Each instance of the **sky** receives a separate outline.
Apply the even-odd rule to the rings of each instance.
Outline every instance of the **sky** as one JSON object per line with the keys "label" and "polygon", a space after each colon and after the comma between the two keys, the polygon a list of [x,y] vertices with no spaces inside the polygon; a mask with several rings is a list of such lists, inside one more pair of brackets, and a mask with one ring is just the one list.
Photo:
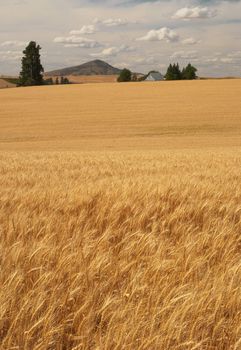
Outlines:
{"label": "sky", "polygon": [[179,62],[181,67],[190,62],[197,67],[199,76],[241,76],[241,0],[220,1],[216,0],[161,0],[157,1],[149,0],[24,0],[0,0],[0,74],[17,75],[20,70],[22,52],[28,41],[36,41],[42,47],[41,56],[45,71],[76,65],[95,59],[101,59],[119,68],[128,68],[136,72],[146,73],[151,70],[158,70],[164,74],[169,63]]}

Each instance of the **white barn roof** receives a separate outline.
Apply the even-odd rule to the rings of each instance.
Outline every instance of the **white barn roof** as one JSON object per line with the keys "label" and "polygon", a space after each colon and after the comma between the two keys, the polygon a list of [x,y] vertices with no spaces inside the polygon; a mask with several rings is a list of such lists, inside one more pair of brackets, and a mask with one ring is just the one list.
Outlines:
{"label": "white barn roof", "polygon": [[164,79],[163,75],[159,72],[151,72],[147,77],[145,80],[148,81],[159,81],[164,80]]}

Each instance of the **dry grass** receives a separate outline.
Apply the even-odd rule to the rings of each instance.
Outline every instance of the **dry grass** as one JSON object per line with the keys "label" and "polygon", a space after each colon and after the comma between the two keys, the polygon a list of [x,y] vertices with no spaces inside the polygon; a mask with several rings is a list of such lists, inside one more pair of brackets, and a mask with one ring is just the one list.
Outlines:
{"label": "dry grass", "polygon": [[[194,82],[192,98],[178,107],[168,105],[174,96],[167,94],[177,86],[165,85],[168,91],[162,94],[161,102],[156,100],[162,85],[149,84],[150,94],[144,85],[105,85],[105,92],[110,94],[111,105],[106,106],[103,91],[93,84],[93,101],[90,105],[84,100],[91,90],[89,86],[73,88],[62,87],[12,90],[12,95],[4,90],[0,113],[2,146],[4,150],[30,149],[28,136],[36,132],[35,139],[31,144],[33,150],[74,148],[70,138],[76,137],[76,149],[102,149],[102,151],[68,152],[0,152],[0,261],[1,265],[0,284],[0,350],[173,350],[239,350],[241,346],[241,152],[239,136],[241,122],[239,97],[228,90],[224,97],[224,82],[218,82],[214,91],[214,82],[202,82],[199,86],[201,97],[197,96]],[[153,136],[150,131],[163,126],[164,130],[169,127],[170,151],[160,139],[168,140],[165,132],[158,134],[155,145],[148,143]],[[108,144],[106,140],[120,138],[113,146],[121,151],[106,151]],[[204,99],[206,89],[212,90],[213,103]],[[128,104],[118,110],[117,95]],[[202,106],[197,105],[194,114],[194,102],[202,98]],[[147,96],[145,101],[139,100],[145,89]],[[240,88],[240,82],[234,81],[236,93]],[[51,143],[43,141],[44,130]],[[184,84],[179,94],[184,95],[182,91],[190,87]],[[139,137],[140,130],[146,131],[147,135]],[[163,109],[158,112],[155,107],[163,105]],[[85,134],[86,144],[80,143]],[[99,108],[95,115],[93,104]],[[132,86],[140,90],[134,94]],[[67,105],[71,101],[76,101],[74,105]],[[22,141],[15,139],[21,134]],[[82,96],[79,103],[76,96]],[[131,102],[126,98],[128,92]]]}

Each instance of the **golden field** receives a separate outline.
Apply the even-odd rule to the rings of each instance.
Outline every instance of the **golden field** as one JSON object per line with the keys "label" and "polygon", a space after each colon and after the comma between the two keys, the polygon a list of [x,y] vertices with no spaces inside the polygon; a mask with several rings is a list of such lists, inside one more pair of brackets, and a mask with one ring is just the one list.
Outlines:
{"label": "golden field", "polygon": [[235,146],[241,147],[241,79],[239,80],[225,80],[174,82],[138,83],[120,84],[114,83],[40,87],[9,90],[2,90],[0,96],[0,149],[5,150],[129,150],[200,148]]}
{"label": "golden field", "polygon": [[241,80],[119,84],[99,84],[12,89],[0,91],[0,262],[0,349],[7,350],[86,350],[160,350],[237,350],[241,349],[241,101]]}

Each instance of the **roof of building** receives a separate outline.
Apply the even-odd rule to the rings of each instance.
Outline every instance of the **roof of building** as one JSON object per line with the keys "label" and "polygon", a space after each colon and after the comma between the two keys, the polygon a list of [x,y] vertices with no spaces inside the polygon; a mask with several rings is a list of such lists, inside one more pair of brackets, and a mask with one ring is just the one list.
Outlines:
{"label": "roof of building", "polygon": [[159,72],[152,72],[148,75],[147,79],[150,78],[154,79],[152,80],[157,80],[157,81],[159,80],[163,80],[163,75]]}

